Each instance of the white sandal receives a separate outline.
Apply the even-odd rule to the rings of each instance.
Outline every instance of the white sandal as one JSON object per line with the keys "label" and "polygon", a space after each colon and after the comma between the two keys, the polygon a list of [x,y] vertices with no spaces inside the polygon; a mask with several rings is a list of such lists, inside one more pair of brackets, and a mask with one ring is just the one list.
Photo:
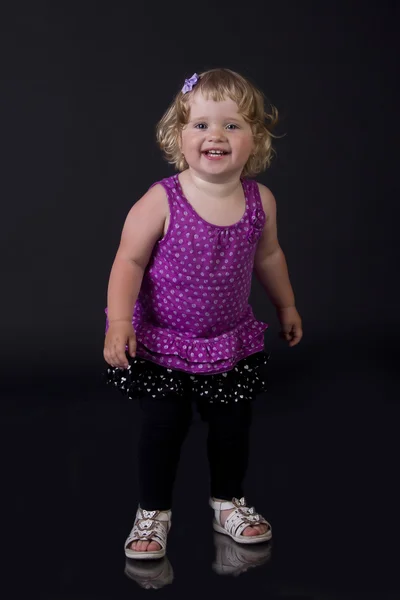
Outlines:
{"label": "white sandal", "polygon": [[[126,557],[134,559],[156,559],[164,557],[166,553],[167,536],[171,527],[171,510],[165,511],[148,511],[138,507],[134,524],[132,529],[128,537],[125,542],[124,547]],[[151,551],[136,551],[130,548],[131,544],[136,541],[152,541],[156,542],[161,546],[161,550]]]}
{"label": "white sandal", "polygon": [[[243,497],[239,500],[233,497],[232,502],[216,500],[210,497],[210,505],[214,510],[215,517],[213,521],[213,527],[215,531],[229,536],[235,541],[242,544],[253,544],[267,541],[272,538],[272,529],[270,524],[260,515],[256,513],[254,507],[247,507],[245,498]],[[252,536],[245,536],[241,535],[246,527],[260,525],[267,525],[267,530],[265,533]],[[221,510],[230,510],[235,509],[229,514],[223,526],[221,522]]]}

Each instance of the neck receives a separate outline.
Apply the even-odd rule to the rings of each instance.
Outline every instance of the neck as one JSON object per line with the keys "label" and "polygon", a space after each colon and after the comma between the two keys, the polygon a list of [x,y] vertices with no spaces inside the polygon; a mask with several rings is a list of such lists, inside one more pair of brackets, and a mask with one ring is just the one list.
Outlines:
{"label": "neck", "polygon": [[241,186],[240,173],[230,173],[226,175],[213,177],[214,176],[204,175],[189,168],[186,172],[182,172],[183,180],[193,185],[196,189],[202,193],[212,197],[221,198],[232,195],[239,186]]}

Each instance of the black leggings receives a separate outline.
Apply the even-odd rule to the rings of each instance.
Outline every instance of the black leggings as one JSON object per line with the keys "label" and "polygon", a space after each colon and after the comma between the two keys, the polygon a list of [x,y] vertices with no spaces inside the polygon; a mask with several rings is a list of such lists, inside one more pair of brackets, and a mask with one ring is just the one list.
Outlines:
{"label": "black leggings", "polygon": [[[171,395],[161,399],[144,398],[140,402],[143,414],[143,420],[139,443],[139,482],[140,488],[139,503],[142,508],[148,510],[166,510],[171,508],[173,488],[182,446],[192,421],[192,401]],[[225,404],[198,402],[197,407],[201,417],[208,425],[207,452],[210,470],[210,496],[230,501],[234,497],[240,498],[244,495],[242,487],[248,464],[249,444],[249,431],[251,423],[252,407],[250,402]]]}

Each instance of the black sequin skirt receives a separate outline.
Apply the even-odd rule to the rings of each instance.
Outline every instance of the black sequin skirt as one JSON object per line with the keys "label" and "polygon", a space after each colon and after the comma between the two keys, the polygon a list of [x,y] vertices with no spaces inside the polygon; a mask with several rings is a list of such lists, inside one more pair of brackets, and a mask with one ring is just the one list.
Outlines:
{"label": "black sequin skirt", "polygon": [[103,375],[106,385],[113,386],[130,399],[141,399],[146,397],[159,398],[172,394],[182,397],[190,395],[198,400],[204,400],[209,403],[226,403],[252,401],[259,394],[267,391],[267,364],[270,357],[269,353],[262,351],[249,356],[241,360],[230,371],[214,374],[193,374],[161,366],[148,360],[137,357],[133,358],[126,354],[129,364],[128,368],[124,369],[108,366]]}

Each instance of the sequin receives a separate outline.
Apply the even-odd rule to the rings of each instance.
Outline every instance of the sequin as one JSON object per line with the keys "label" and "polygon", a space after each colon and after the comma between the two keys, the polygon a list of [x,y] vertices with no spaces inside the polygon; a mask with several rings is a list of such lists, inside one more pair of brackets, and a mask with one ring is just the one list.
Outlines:
{"label": "sequin", "polygon": [[249,356],[241,360],[231,371],[214,374],[195,375],[185,372],[166,368],[144,359],[127,357],[130,363],[127,369],[116,368],[109,366],[103,374],[106,384],[113,386],[130,399],[138,399],[147,397],[162,398],[172,393],[182,398],[191,393],[195,398],[204,400],[210,404],[214,403],[229,404],[233,402],[244,402],[254,400],[255,396],[266,391],[267,387],[266,367],[270,357],[269,353],[262,351]]}

